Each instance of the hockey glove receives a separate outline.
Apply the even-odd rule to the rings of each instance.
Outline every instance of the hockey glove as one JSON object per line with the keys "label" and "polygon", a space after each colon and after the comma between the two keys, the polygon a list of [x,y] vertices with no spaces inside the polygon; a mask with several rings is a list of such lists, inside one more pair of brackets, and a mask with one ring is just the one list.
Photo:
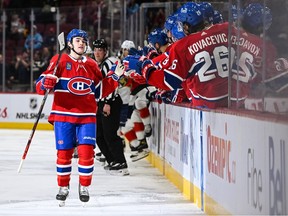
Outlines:
{"label": "hockey glove", "polygon": [[173,90],[171,95],[172,97],[171,99],[172,103],[177,103],[188,102],[188,100],[185,90],[182,88],[177,89]]}
{"label": "hockey glove", "polygon": [[41,89],[44,90],[50,90],[54,88],[54,87],[58,81],[59,80],[57,76],[50,74],[48,74],[42,79],[41,84],[42,82]]}
{"label": "hockey glove", "polygon": [[163,102],[162,99],[162,94],[166,92],[167,91],[161,90],[157,89],[159,90],[157,90],[153,92],[151,92],[150,97],[151,95],[151,100],[154,100],[160,104]]}
{"label": "hockey glove", "polygon": [[162,103],[162,102],[166,104],[177,103],[179,103],[187,101],[187,98],[184,89],[180,88],[182,89],[176,89],[172,91],[166,91],[162,90],[162,91],[159,90],[154,93],[154,98],[158,103]]}
{"label": "hockey glove", "polygon": [[284,58],[279,58],[274,62],[275,64],[276,70],[280,72],[282,72],[288,70],[288,60]]}
{"label": "hockey glove", "polygon": [[141,66],[139,66],[138,61],[139,63],[140,56],[138,55],[133,55],[135,56],[129,55],[123,59],[123,64],[125,65],[125,69],[127,72],[130,71],[134,71],[139,72],[141,68]]}
{"label": "hockey glove", "polygon": [[110,77],[116,81],[120,81],[118,80],[124,75],[125,67],[123,64],[116,62],[111,68],[107,75],[107,77]]}
{"label": "hockey glove", "polygon": [[146,46],[144,47],[143,48],[143,55],[147,57],[149,59],[153,59],[153,58],[158,56],[159,54],[155,48],[150,46]]}
{"label": "hockey glove", "polygon": [[150,59],[146,59],[142,62],[141,67],[141,71],[140,71],[142,76],[147,80],[148,80],[150,75],[151,75],[152,72],[156,70],[156,67]]}
{"label": "hockey glove", "polygon": [[135,81],[136,82],[140,84],[146,84],[146,80],[142,75],[138,73],[134,70],[133,70],[129,73],[129,77]]}

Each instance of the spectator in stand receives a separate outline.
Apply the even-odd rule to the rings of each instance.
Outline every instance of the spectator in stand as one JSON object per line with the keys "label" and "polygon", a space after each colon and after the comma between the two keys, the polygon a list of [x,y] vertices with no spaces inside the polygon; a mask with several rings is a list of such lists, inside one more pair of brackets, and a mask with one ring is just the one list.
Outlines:
{"label": "spectator in stand", "polygon": [[55,30],[53,27],[50,27],[48,32],[45,36],[44,34],[44,39],[43,46],[47,47],[50,51],[51,53],[55,53],[56,52],[57,38]]}
{"label": "spectator in stand", "polygon": [[[146,21],[145,25],[146,29],[145,32],[148,36],[149,31],[150,33],[152,29],[159,28],[163,26],[165,22],[165,13],[163,8],[148,8],[146,12],[146,18],[148,18],[144,20]],[[158,2],[160,1],[156,0],[152,2]]]}
{"label": "spectator in stand", "polygon": [[38,50],[42,48],[43,43],[43,39],[42,35],[38,32],[37,31],[37,26],[35,25],[33,25],[33,34],[32,36],[31,31],[28,35],[25,41],[24,47],[27,51],[28,50],[32,48],[32,44],[33,44],[33,48],[34,50]]}
{"label": "spectator in stand", "polygon": [[17,55],[16,60],[15,67],[16,73],[18,77],[18,80],[19,84],[30,84],[30,76],[31,78],[30,71],[30,61],[28,52],[25,50],[19,55]]}
{"label": "spectator in stand", "polygon": [[26,27],[26,24],[24,20],[19,17],[19,14],[15,13],[13,13],[11,17],[10,28],[10,39],[12,39],[16,41],[16,44],[20,39],[24,38],[24,31]]}
{"label": "spectator in stand", "polygon": [[[3,72],[4,74],[3,69],[3,56],[4,55],[0,54],[0,85],[2,85],[3,81]],[[9,80],[9,76],[8,72],[9,73],[7,65],[5,67],[5,80]],[[7,81],[6,82],[7,84]]]}
{"label": "spectator in stand", "polygon": [[138,3],[134,0],[129,0],[127,6],[127,14],[128,16],[132,15],[138,11],[140,7]]}
{"label": "spectator in stand", "polygon": [[47,66],[46,62],[43,59],[40,51],[38,50],[34,52],[34,58],[32,70],[33,70],[33,80],[36,81],[42,73],[43,72],[44,72]]}
{"label": "spectator in stand", "polygon": [[42,49],[42,58],[46,65],[47,67],[49,63],[50,58],[51,60],[52,54],[49,49],[48,47],[44,46]]}

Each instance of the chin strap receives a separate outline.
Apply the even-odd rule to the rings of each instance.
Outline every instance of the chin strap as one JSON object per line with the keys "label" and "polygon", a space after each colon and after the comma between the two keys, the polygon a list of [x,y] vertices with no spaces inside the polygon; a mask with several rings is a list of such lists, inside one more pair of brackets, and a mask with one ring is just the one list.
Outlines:
{"label": "chin strap", "polygon": [[71,50],[77,54],[77,55],[81,56],[85,54],[87,52],[88,48],[88,44],[86,42],[86,48],[83,54],[81,54],[75,51],[74,46],[71,42],[72,46]]}

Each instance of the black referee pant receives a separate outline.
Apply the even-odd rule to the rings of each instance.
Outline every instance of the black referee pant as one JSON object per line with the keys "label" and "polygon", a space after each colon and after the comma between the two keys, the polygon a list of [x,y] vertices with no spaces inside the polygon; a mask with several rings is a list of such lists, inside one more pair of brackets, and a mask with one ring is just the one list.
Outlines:
{"label": "black referee pant", "polygon": [[111,107],[110,116],[104,116],[103,112],[103,108],[106,102],[102,101],[98,101],[98,108],[96,118],[97,116],[97,125],[96,142],[101,152],[105,157],[108,163],[114,162],[118,163],[122,163],[126,162],[122,140],[117,134],[117,130],[119,129],[120,120],[120,116],[122,104],[122,100],[120,96],[116,97],[115,96],[115,100],[109,103]]}

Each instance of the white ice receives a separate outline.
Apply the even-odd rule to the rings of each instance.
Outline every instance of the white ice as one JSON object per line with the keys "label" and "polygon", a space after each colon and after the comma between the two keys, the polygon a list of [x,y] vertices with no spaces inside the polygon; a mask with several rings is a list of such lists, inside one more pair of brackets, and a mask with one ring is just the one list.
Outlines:
{"label": "white ice", "polygon": [[135,162],[130,162],[129,157],[129,152],[125,153],[127,157],[130,175],[128,176],[112,176],[105,172],[103,168],[99,163],[95,162],[95,169],[92,184],[89,189],[90,193],[90,200],[84,208],[78,198],[78,179],[76,159],[73,159],[73,167],[70,185],[70,194],[64,207],[59,207],[55,197],[58,190],[56,178],[56,170],[55,166],[56,154],[53,131],[45,131],[37,130],[34,136],[28,153],[20,173],[16,173],[30,134],[32,130],[10,130],[2,129],[0,132],[0,216],[11,215],[15,216],[22,215],[45,215],[50,216],[63,215],[91,215],[96,216],[113,215],[165,215],[169,216],[194,215],[204,215],[202,211],[194,204],[183,196],[178,189],[163,176],[157,169],[152,167],[146,159]]}

